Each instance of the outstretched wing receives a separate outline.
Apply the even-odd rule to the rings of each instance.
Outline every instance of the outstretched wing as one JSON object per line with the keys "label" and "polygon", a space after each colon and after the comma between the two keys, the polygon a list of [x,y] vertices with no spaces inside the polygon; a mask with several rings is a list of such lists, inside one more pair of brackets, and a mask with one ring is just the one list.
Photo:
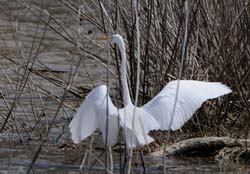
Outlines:
{"label": "outstretched wing", "polygon": [[[109,119],[108,126],[108,137],[107,144],[112,145],[113,145],[117,142],[118,128],[118,110],[113,104],[110,98],[107,94],[107,88],[105,85],[101,85],[92,90],[87,96],[84,101],[79,108],[73,119],[69,125],[72,139],[74,143],[78,143],[90,135],[98,128],[102,131],[104,141],[105,143],[106,137],[106,130],[107,110],[107,105],[109,114],[108,121]],[[107,100],[108,101],[108,105],[107,104]]]}
{"label": "outstretched wing", "polygon": [[[230,88],[218,82],[206,82],[190,80],[180,80],[180,82],[178,94],[175,111],[173,117],[172,123],[170,129],[175,130],[181,128],[184,124],[186,122],[191,118],[194,113],[206,100],[215,98],[232,92]],[[169,128],[174,106],[177,86],[178,81],[172,81],[166,85],[157,96],[156,96],[142,107],[153,116],[154,116],[160,125],[161,130],[168,130]]]}

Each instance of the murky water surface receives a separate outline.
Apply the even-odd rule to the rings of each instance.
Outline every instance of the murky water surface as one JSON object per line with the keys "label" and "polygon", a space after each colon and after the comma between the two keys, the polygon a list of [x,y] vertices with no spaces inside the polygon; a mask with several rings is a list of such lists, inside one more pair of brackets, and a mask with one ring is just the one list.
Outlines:
{"label": "murky water surface", "polygon": [[[42,138],[47,138],[48,128],[53,118],[56,118],[51,130],[48,135],[49,139],[45,144],[35,164],[33,173],[37,173],[70,174],[79,173],[79,165],[83,156],[87,149],[88,143],[74,147],[69,137],[68,125],[74,112],[74,108],[81,102],[80,96],[84,96],[92,87],[105,82],[106,78],[105,59],[105,51],[101,48],[101,44],[93,42],[94,38],[100,34],[97,28],[84,20],[81,21],[80,31],[81,35],[79,42],[83,45],[85,49],[96,55],[102,55],[101,58],[97,58],[78,50],[75,45],[65,39],[66,38],[76,43],[78,26],[77,21],[77,14],[61,3],[64,1],[54,0],[56,1],[47,0],[41,1],[0,0],[0,5],[0,77],[0,127],[2,127],[7,114],[11,115],[10,116],[7,123],[0,135],[0,173],[25,173],[33,158]],[[220,163],[212,160],[196,159],[177,159],[171,158],[167,160],[167,172],[172,174],[175,173],[249,173],[250,169],[247,165],[232,163]],[[162,158],[157,158],[145,157],[146,173],[162,173]],[[78,67],[74,81],[58,113],[57,110],[60,105],[60,101],[70,76]],[[101,140],[95,141],[93,153],[104,163],[105,155],[99,155],[102,153]],[[91,168],[83,170],[82,173],[105,173],[102,166],[98,163],[94,163]],[[120,157],[119,153],[114,153],[114,173],[120,173]],[[138,163],[133,173],[143,173],[143,170]],[[90,5],[89,12],[92,16],[93,10],[96,5]],[[13,111],[9,114],[14,102],[15,103]],[[47,10],[40,13],[40,8]],[[44,22],[48,22],[50,26],[46,26]],[[50,18],[48,14],[51,14],[53,18]],[[43,22],[39,21],[39,15]],[[25,67],[29,67],[28,71]]]}
{"label": "murky water surface", "polygon": [[[80,173],[79,166],[84,150],[72,150],[64,151],[58,146],[51,146],[45,145],[43,150],[38,159],[33,169],[33,173],[39,173],[68,174],[73,174]],[[175,158],[168,158],[166,162],[167,173],[175,174],[183,174],[202,173],[206,174],[211,173],[215,173],[219,174],[230,173],[232,174],[237,173],[250,173],[250,167],[247,165],[239,164],[235,163],[227,162],[220,163],[213,160],[208,159],[192,158],[181,159]],[[30,163],[30,159],[34,154],[34,150],[31,150],[35,143],[27,143],[29,144],[17,145],[12,145],[4,147],[1,147],[0,163],[0,167],[1,171],[5,171],[9,173],[25,173]],[[144,160],[146,167],[146,173],[159,174],[163,173],[162,165],[162,158],[150,157],[145,157]],[[97,163],[94,165],[87,169],[83,169],[81,173],[95,174],[100,173],[106,173],[102,166]],[[114,153],[115,162],[114,169],[114,173],[121,173],[122,169],[120,168],[119,157],[119,153]],[[143,168],[137,166],[133,168],[133,173],[143,173]],[[95,149],[93,153],[97,156],[103,152]],[[103,156],[98,159],[102,159],[106,155],[101,155]],[[127,169],[125,167],[125,172]]]}

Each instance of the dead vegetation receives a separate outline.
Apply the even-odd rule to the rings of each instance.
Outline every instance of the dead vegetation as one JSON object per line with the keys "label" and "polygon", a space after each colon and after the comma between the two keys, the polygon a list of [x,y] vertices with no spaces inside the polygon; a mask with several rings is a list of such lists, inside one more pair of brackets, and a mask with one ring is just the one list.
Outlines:
{"label": "dead vegetation", "polygon": [[[76,108],[90,89],[96,85],[110,81],[115,104],[122,105],[118,98],[121,98],[119,72],[120,59],[117,50],[112,46],[111,75],[107,80],[107,46],[94,40],[97,36],[118,33],[122,34],[126,40],[129,65],[129,86],[134,98],[136,83],[136,42],[135,17],[131,2],[124,0],[103,1],[99,0],[79,1],[58,0],[52,2],[48,0],[33,1],[17,0],[9,2],[1,2],[1,30],[0,53],[1,61],[0,68],[2,76],[0,78],[0,126],[1,140],[9,140],[20,141],[35,140],[59,142],[69,141],[68,124]],[[184,51],[187,55],[183,66],[182,79],[194,79],[208,81],[219,81],[233,88],[233,93],[218,100],[210,101],[203,106],[185,126],[182,130],[186,137],[211,135],[249,138],[250,115],[250,4],[248,0],[237,1],[231,0],[212,1],[200,0],[196,1],[190,0],[187,46]],[[167,82],[178,78],[185,26],[184,13],[184,1],[147,0],[140,2],[138,11],[140,19],[141,45],[141,69],[139,99],[139,105],[145,103],[158,93]],[[172,136],[176,138],[179,133],[173,133]]]}

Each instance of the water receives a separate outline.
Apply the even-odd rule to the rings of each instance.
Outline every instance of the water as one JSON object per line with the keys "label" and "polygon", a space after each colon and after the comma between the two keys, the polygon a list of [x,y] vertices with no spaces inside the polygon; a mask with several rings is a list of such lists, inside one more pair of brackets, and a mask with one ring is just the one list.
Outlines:
{"label": "water", "polygon": [[[224,173],[250,173],[250,167],[247,165],[240,164],[228,162],[221,163],[210,159],[192,158],[168,158],[166,162],[167,173],[176,174],[183,174],[202,173],[206,174],[211,173],[223,174]],[[66,174],[72,174],[79,173],[79,165],[71,162],[75,160],[76,156],[80,157],[84,152],[74,152],[72,155],[72,151],[64,152],[60,152],[57,148],[47,147],[45,144],[45,149],[41,154],[34,167],[33,173],[43,173]],[[26,170],[30,163],[29,156],[32,156],[33,151],[29,151],[31,147],[21,145],[23,146],[17,146],[15,150],[11,149],[7,149],[1,150],[1,156],[0,167],[1,171],[8,171],[8,173],[25,173]],[[145,157],[145,163],[147,167],[146,173],[155,174],[159,174],[163,172],[161,164],[163,159],[159,157]],[[101,167],[95,164],[91,169],[87,169],[82,171],[82,173],[94,174],[97,173],[105,173],[105,170]],[[120,166],[117,159],[114,166],[114,173],[120,173]],[[133,173],[143,173],[143,168],[133,167]],[[119,154],[114,154],[114,158],[118,158]],[[9,153],[7,156],[4,155],[4,151]],[[79,153],[75,156],[74,153]],[[101,153],[96,151],[95,153]]]}
{"label": "water", "polygon": [[[28,7],[39,16],[39,10],[35,7],[40,7],[42,1],[26,1],[26,2],[11,0],[0,0],[0,57],[0,69],[1,73],[0,80],[0,90],[1,94],[0,103],[0,125],[1,127],[7,115],[17,96],[16,105],[4,130],[0,134],[0,173],[25,173],[33,158],[42,138],[47,137],[48,128],[51,123],[52,119],[56,114],[64,89],[67,85],[70,74],[77,68],[79,60],[82,59],[78,70],[70,91],[66,97],[64,103],[56,117],[55,121],[49,135],[49,140],[43,147],[43,149],[34,167],[33,173],[37,173],[70,174],[79,173],[79,166],[81,159],[87,148],[88,144],[87,142],[72,148],[71,140],[69,136],[68,125],[74,112],[74,108],[80,104],[81,100],[79,96],[84,96],[90,89],[99,84],[105,83],[106,78],[105,59],[105,54],[103,44],[93,41],[100,33],[97,28],[84,20],[81,23],[81,36],[84,35],[80,40],[81,44],[90,52],[102,57],[97,58],[76,49],[75,45],[67,41],[58,34],[59,33],[66,37],[75,41],[77,37],[77,15],[67,8],[59,1],[44,0],[44,7],[55,19],[49,20],[49,16],[42,12],[41,18],[50,23],[50,28],[45,26],[43,22],[38,23],[38,17],[26,8]],[[201,159],[197,158],[185,159],[167,158],[167,173],[175,173],[250,173],[250,168],[246,165],[226,162],[222,163],[209,159]],[[146,173],[162,173],[162,157],[145,157]],[[95,164],[91,169],[87,169],[82,173],[106,173],[99,164]],[[120,173],[119,153],[114,153],[115,173]],[[94,142],[94,153],[101,153],[103,146],[100,139]],[[23,76],[28,76],[28,80],[20,96],[19,94],[25,80],[21,83]],[[144,173],[141,167],[133,167],[133,173]],[[27,64],[33,70],[26,72],[25,68]],[[105,154],[99,158],[104,161]],[[43,39],[43,33],[46,27],[46,33]],[[90,7],[90,15],[94,14]]]}

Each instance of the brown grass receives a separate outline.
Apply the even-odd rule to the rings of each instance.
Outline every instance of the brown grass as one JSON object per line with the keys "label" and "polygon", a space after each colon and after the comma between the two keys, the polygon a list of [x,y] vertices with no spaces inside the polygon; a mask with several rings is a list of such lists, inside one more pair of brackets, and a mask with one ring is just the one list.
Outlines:
{"label": "brown grass", "polygon": [[[42,140],[42,144],[54,136],[49,130],[60,127],[60,133],[56,135],[56,142],[63,141],[63,137],[69,141],[67,127],[75,109],[79,104],[84,96],[96,85],[110,81],[115,103],[121,106],[120,75],[119,69],[120,61],[119,53],[115,47],[111,47],[111,67],[109,80],[105,76],[108,60],[106,56],[107,46],[96,42],[95,38],[100,35],[117,33],[122,34],[126,41],[129,70],[128,75],[131,96],[135,97],[137,63],[136,54],[136,41],[135,14],[132,7],[132,2],[124,0],[120,1],[114,0],[109,3],[105,1],[96,0],[90,1],[71,1],[63,0],[55,2],[56,6],[52,7],[46,6],[46,0],[35,3],[27,1],[17,0],[16,7],[26,11],[34,23],[32,32],[26,32],[32,38],[28,45],[22,37],[24,32],[20,26],[25,26],[25,21],[21,20],[23,16],[13,15],[8,10],[1,8],[3,12],[2,20],[14,22],[1,32],[2,40],[0,54],[2,61],[0,66],[2,71],[0,97],[1,102],[0,133],[7,132],[13,133],[12,138],[16,135],[18,140],[35,139]],[[215,100],[206,102],[195,114],[193,118],[182,129],[186,136],[227,135],[238,137],[249,138],[250,114],[250,2],[246,0],[237,1],[231,0],[212,1],[200,0],[196,1],[190,0],[188,32],[186,51],[187,56],[183,65],[182,79],[192,79],[208,81],[218,81],[229,86],[233,89],[233,93]],[[142,105],[148,101],[154,96],[170,81],[178,78],[181,64],[181,57],[183,46],[183,37],[185,28],[184,1],[147,0],[141,2],[138,10],[140,18],[140,42],[141,68],[140,85],[138,105]],[[53,69],[43,62],[43,53],[49,53],[58,44],[60,44],[58,64],[64,60],[63,70]],[[79,20],[78,9],[82,4],[83,9]],[[172,133],[173,137],[177,137],[178,133]],[[47,60],[53,61],[53,56]],[[53,41],[49,40],[53,34]],[[62,13],[56,13],[57,9]],[[65,122],[61,123],[62,118]]]}

